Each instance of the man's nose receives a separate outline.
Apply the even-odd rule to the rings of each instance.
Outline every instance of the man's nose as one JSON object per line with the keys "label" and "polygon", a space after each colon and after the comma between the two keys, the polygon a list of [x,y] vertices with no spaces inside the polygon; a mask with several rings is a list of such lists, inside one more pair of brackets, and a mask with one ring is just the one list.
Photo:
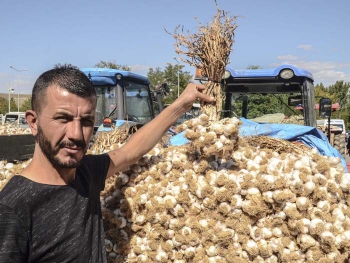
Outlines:
{"label": "man's nose", "polygon": [[71,140],[79,141],[83,139],[83,133],[82,126],[80,120],[75,119],[69,123],[68,128],[66,132],[66,136]]}

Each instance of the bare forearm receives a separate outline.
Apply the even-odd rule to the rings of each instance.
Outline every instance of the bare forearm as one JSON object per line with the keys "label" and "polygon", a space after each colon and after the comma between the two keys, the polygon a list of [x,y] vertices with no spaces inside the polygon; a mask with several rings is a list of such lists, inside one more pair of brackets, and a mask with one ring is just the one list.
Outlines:
{"label": "bare forearm", "polygon": [[148,152],[160,141],[162,137],[165,133],[177,120],[185,111],[180,107],[176,107],[176,105],[170,105],[161,113],[153,120],[141,128],[135,133],[131,137],[121,148],[108,152],[112,162],[108,173],[108,177],[112,175],[130,165],[134,163],[140,158]]}
{"label": "bare forearm", "polygon": [[193,103],[197,98],[209,102],[215,100],[207,95],[206,95],[201,92],[205,87],[201,85],[190,83],[178,99],[159,114],[156,118],[140,129],[134,134],[131,137],[121,148],[108,152],[111,159],[110,169],[107,175],[111,175],[131,164],[135,162],[154,147],[161,139],[167,130],[187,111],[192,107]]}
{"label": "bare forearm", "polygon": [[185,108],[179,107],[174,103],[169,106],[165,109],[153,120],[141,128],[136,133],[132,135],[127,144],[126,147],[129,152],[133,152],[131,162],[138,159],[148,152],[157,144],[172,125],[180,118],[182,114],[186,112]]}

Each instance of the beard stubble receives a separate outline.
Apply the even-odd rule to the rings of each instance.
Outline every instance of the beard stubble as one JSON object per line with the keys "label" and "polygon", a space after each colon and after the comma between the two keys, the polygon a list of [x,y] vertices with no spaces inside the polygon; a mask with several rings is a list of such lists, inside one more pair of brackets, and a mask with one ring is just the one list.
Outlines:
{"label": "beard stubble", "polygon": [[78,160],[71,157],[69,161],[64,162],[60,160],[58,156],[57,156],[60,150],[61,149],[67,146],[78,146],[83,148],[84,150],[84,156],[87,151],[86,145],[84,141],[75,142],[75,143],[71,141],[62,141],[54,148],[49,140],[45,135],[41,127],[42,126],[38,126],[38,132],[36,138],[41,149],[41,150],[45,156],[50,162],[54,167],[63,168],[76,168],[80,165],[81,161],[82,158]]}

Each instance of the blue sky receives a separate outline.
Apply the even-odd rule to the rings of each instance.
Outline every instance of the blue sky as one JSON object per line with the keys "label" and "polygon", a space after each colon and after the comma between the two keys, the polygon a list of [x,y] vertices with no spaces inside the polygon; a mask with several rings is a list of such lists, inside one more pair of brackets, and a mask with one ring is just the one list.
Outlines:
{"label": "blue sky", "polygon": [[[0,15],[0,93],[8,93],[9,87],[15,88],[15,93],[30,93],[36,79],[43,72],[51,68],[57,63],[70,63],[79,67],[92,67],[101,60],[108,61],[130,66],[135,73],[146,75],[149,68],[164,67],[169,63],[177,63],[173,58],[176,54],[174,47],[175,40],[164,29],[172,33],[177,25],[181,25],[192,33],[196,32],[197,24],[195,17],[205,24],[209,23],[216,12],[215,0],[102,0],[98,1],[84,0],[35,0],[31,1],[5,0],[1,2]],[[316,83],[333,84],[338,80],[350,81],[350,17],[350,0],[298,0],[292,1],[270,0],[217,0],[219,7],[232,15],[241,16],[237,21],[238,27],[235,33],[235,42],[230,58],[230,66],[235,69],[243,69],[250,65],[258,65],[264,68],[271,68],[287,63],[312,71]],[[187,71],[194,73],[194,68],[184,64]],[[10,66],[18,70],[28,69],[19,73]]]}

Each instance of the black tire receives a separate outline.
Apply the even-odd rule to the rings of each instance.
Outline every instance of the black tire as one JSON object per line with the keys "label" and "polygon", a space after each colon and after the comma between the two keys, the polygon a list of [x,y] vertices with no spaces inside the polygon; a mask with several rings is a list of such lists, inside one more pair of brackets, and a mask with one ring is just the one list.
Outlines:
{"label": "black tire", "polygon": [[335,134],[333,146],[338,152],[344,156],[346,155],[346,146],[345,137],[341,134],[337,134],[336,136]]}

